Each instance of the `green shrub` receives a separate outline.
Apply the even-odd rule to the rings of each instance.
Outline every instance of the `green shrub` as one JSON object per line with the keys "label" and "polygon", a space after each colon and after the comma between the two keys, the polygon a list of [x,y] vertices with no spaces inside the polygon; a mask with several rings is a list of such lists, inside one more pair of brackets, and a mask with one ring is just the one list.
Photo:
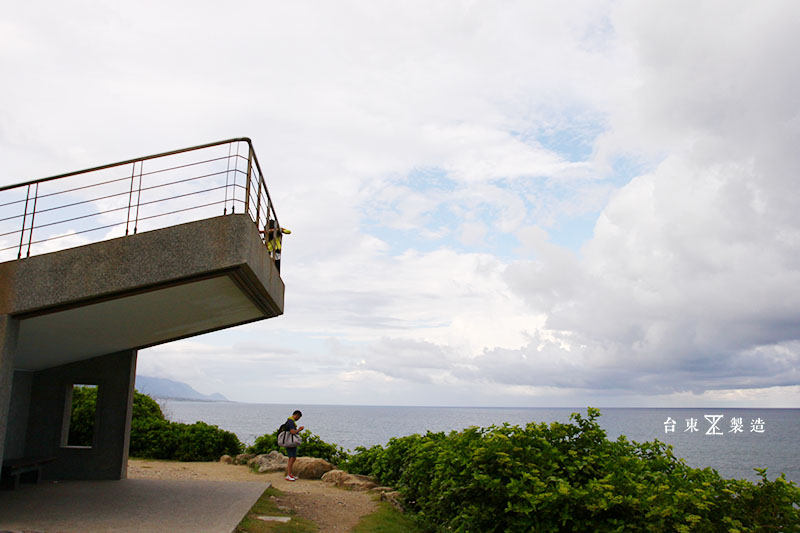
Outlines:
{"label": "green shrub", "polygon": [[[158,403],[148,396],[135,391],[133,401],[129,452],[129,456],[157,459],[175,459],[185,461],[213,461],[225,454],[234,455],[241,453],[244,447],[235,434],[199,421],[193,424],[184,424],[172,422],[166,419]],[[73,391],[73,414],[70,426],[70,441],[73,445],[78,442],[91,444],[97,393],[97,387],[75,387]]]}
{"label": "green shrub", "polygon": [[265,434],[256,438],[254,444],[247,449],[247,453],[258,454],[267,454],[273,451],[280,451],[281,449],[277,443],[277,439],[278,429],[274,432]]}
{"label": "green shrub", "polygon": [[132,409],[132,416],[133,420],[149,419],[150,418],[162,420],[166,420],[159,404],[148,395],[135,391]]}
{"label": "green shrub", "polygon": [[[321,458],[333,464],[338,464],[343,463],[347,460],[348,456],[347,452],[341,447],[334,444],[325,443],[319,436],[312,434],[309,430],[305,430],[300,433],[302,439],[302,443],[298,449],[298,455],[309,457]],[[278,451],[282,453],[285,450],[277,444],[277,436],[279,431],[275,430],[274,432],[265,434],[256,438],[254,445],[247,449],[247,453],[260,454],[266,454],[272,451]]]}
{"label": "green shrub", "polygon": [[621,438],[610,442],[596,421],[600,411],[589,408],[587,419],[573,413],[572,423],[530,424],[524,427],[505,425],[486,428],[470,428],[460,432],[419,434],[392,440],[385,447],[359,448],[346,464],[349,471],[377,477],[382,483],[396,487],[404,494],[407,504],[427,531],[495,532],[560,531],[752,531],[773,530],[800,531],[800,489],[782,477],[770,482],[763,471],[760,483],[722,479],[715,470],[690,468],[672,454],[672,448],[658,441],[640,444]]}
{"label": "green shrub", "polygon": [[180,427],[181,439],[173,458],[182,461],[212,461],[217,460],[224,454],[235,456],[243,451],[244,446],[234,433],[220,429],[215,425],[210,425],[198,420],[193,424],[173,424]]}
{"label": "green shrub", "polygon": [[301,434],[303,440],[298,450],[299,454],[308,457],[320,458],[337,465],[346,461],[348,454],[343,448],[337,445],[324,442],[319,436],[313,434],[308,430],[304,430]]}
{"label": "green shrub", "polygon": [[138,457],[156,459],[174,459],[183,437],[180,425],[167,420],[153,417],[141,418],[132,419],[131,427],[129,453],[130,457]]}
{"label": "green shrub", "polygon": [[97,395],[97,386],[90,386],[74,385],[72,392],[72,403],[68,439],[68,445],[73,446],[93,446],[94,429],[96,417]]}

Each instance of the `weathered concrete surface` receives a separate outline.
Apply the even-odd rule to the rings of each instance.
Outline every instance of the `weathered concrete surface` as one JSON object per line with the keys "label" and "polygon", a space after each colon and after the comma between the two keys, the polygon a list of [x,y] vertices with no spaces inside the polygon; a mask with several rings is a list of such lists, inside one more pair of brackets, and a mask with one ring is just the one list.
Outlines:
{"label": "weathered concrete surface", "polygon": [[[126,477],[135,373],[136,351],[130,351],[98,357],[38,372],[34,375],[24,456],[54,456],[57,460],[42,467],[42,474],[45,479],[121,479]],[[67,447],[64,423],[66,396],[75,383],[97,385],[97,413],[92,447]]]}
{"label": "weathered concrete surface", "polygon": [[0,491],[0,529],[68,532],[189,532],[230,533],[268,487],[270,483],[181,480],[127,479],[120,481],[78,481],[54,483],[44,482],[38,485],[25,485],[17,491]]}
{"label": "weathered concrete surface", "polygon": [[138,292],[167,284],[185,282],[226,271],[247,268],[243,274],[250,283],[260,282],[261,287],[250,287],[258,292],[259,304],[279,315],[283,308],[283,284],[264,248],[254,224],[247,215],[228,215],[165,228],[0,264],[0,314],[16,315],[63,306],[87,304],[102,298],[117,298],[131,291]]}
{"label": "weathered concrete surface", "polygon": [[14,371],[14,359],[17,336],[18,322],[7,315],[0,315],[0,464],[4,460],[6,436],[8,424],[8,414],[10,409],[12,394],[12,387]]}
{"label": "weathered concrete surface", "polygon": [[11,315],[20,322],[14,365],[16,370],[38,370],[110,353],[143,348],[282,314],[285,287],[252,221],[245,215],[227,215],[0,264],[0,315]]}

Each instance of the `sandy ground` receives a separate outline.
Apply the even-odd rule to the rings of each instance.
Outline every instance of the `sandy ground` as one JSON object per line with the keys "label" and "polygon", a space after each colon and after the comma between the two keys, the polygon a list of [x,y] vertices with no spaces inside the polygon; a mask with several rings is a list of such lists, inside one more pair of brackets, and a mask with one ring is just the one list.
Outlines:
{"label": "sandy ground", "polygon": [[371,493],[348,491],[318,480],[307,480],[301,479],[295,482],[289,482],[284,479],[283,473],[270,473],[260,474],[253,472],[248,466],[206,462],[195,463],[130,459],[128,465],[128,478],[163,479],[187,479],[256,482],[270,482],[285,495],[276,501],[278,507],[287,510],[292,510],[299,516],[310,520],[317,524],[321,533],[351,531],[360,518],[377,510],[377,504]]}

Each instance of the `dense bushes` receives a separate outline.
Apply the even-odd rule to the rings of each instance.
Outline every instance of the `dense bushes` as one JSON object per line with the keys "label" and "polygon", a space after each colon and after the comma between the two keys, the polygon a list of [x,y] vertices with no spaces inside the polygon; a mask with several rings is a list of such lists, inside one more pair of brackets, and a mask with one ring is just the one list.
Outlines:
{"label": "dense bushes", "polygon": [[596,420],[600,412],[589,408],[588,419],[572,414],[573,423],[532,424],[522,427],[508,425],[466,429],[461,432],[414,435],[390,440],[386,447],[358,448],[346,466],[351,472],[371,475],[403,492],[410,509],[416,512],[424,529],[431,531],[493,532],[510,531],[752,531],[773,530],[800,531],[800,490],[782,477],[769,482],[763,472],[760,483],[722,479],[715,470],[690,468],[672,454],[671,448],[660,442],[637,444],[622,438],[610,442]]}
{"label": "dense bushes", "polygon": [[72,407],[68,437],[68,445],[73,446],[92,446],[93,442],[96,413],[97,387],[94,386],[77,385],[73,387],[72,396]]}
{"label": "dense bushes", "polygon": [[157,402],[148,396],[137,392],[134,397],[129,456],[159,459],[175,459],[183,461],[209,461],[218,460],[220,456],[225,454],[234,455],[241,453],[244,447],[235,434],[200,421],[190,424],[171,422],[165,418]]}
{"label": "dense bushes", "polygon": [[[344,449],[337,445],[324,442],[319,436],[312,434],[309,430],[305,430],[300,433],[302,439],[302,443],[299,448],[299,453],[304,456],[320,458],[334,464],[344,463],[348,459],[348,454]],[[256,438],[254,445],[247,449],[248,453],[261,454],[266,454],[274,450],[281,452],[285,451],[277,443],[277,439],[278,429],[275,432],[266,434]]]}
{"label": "dense bushes", "polygon": [[[145,394],[134,392],[129,451],[129,456],[159,459],[175,459],[185,461],[206,461],[217,460],[222,454],[240,454],[244,447],[235,434],[199,421],[193,424],[174,423],[165,418],[158,403]],[[70,424],[70,444],[83,445],[91,445],[97,394],[97,387],[73,387],[73,409]]]}

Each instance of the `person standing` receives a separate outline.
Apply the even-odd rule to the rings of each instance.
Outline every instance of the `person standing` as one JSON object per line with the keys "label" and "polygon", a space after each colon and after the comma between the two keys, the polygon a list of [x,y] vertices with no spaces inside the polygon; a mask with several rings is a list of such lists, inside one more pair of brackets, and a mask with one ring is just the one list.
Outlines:
{"label": "person standing", "polygon": [[[286,448],[288,459],[285,478],[288,481],[295,481],[298,479],[293,474],[292,469],[297,457],[297,452],[298,448],[295,446]],[[297,426],[296,422],[302,417],[302,412],[299,410],[295,410],[292,415],[287,420],[283,429],[293,434],[297,434],[304,430],[304,426]]]}
{"label": "person standing", "polygon": [[265,234],[265,242],[268,250],[272,256],[277,269],[280,273],[280,266],[282,242],[282,236],[285,235],[291,234],[290,230],[286,228],[279,228],[276,224],[276,220],[269,220],[267,229],[258,232]]}

